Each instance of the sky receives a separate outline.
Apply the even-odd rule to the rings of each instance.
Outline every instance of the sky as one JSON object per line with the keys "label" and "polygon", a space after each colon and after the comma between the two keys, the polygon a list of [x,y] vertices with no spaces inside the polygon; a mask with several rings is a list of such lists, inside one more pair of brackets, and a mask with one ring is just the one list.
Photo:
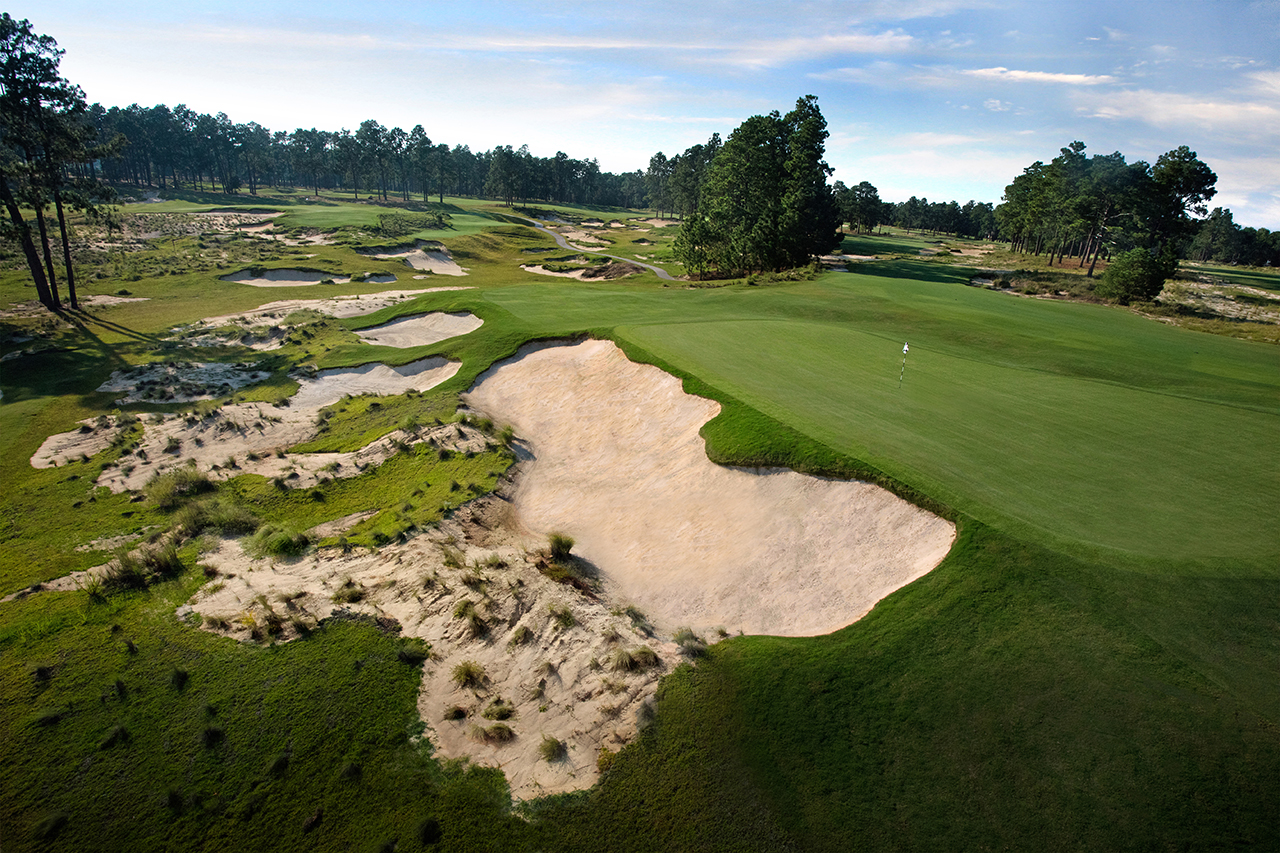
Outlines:
{"label": "sky", "polygon": [[43,0],[28,10],[11,10],[64,48],[61,73],[105,106],[184,104],[199,112],[225,112],[235,122],[256,121],[273,130],[355,128],[366,118],[407,130],[420,123],[434,141],[480,149],[526,144],[536,156],[595,157],[604,171],[643,170],[654,152],[678,153],[718,132],[724,138],[749,115],[789,110],[802,95],[815,94],[828,124],[827,160],[845,185],[871,181],[885,200],[1000,201],[1005,186],[1035,160],[1049,161],[1075,139],[1092,155],[1121,151],[1131,163],[1187,145],[1219,175],[1214,206],[1230,207],[1238,224],[1280,230],[1280,0],[828,0],[824,2],[653,0],[647,2],[443,0],[368,2],[201,2]]}

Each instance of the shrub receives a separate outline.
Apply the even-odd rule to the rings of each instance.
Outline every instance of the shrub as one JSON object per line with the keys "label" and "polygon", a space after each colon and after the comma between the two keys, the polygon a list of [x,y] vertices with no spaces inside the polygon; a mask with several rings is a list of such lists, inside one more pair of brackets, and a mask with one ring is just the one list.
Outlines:
{"label": "shrub", "polygon": [[1121,254],[1112,260],[1094,291],[1099,297],[1125,305],[1133,301],[1150,302],[1158,297],[1167,279],[1173,276],[1177,269],[1177,261],[1168,248],[1158,257],[1145,249],[1138,248]]}
{"label": "shrub", "polygon": [[245,551],[255,557],[279,556],[296,557],[305,552],[311,544],[310,538],[304,533],[299,533],[284,525],[268,524],[262,526],[245,541]]}
{"label": "shrub", "polygon": [[556,738],[544,734],[538,750],[541,758],[549,763],[563,760],[567,755],[567,749],[565,743]]}
{"label": "shrub", "polygon": [[459,688],[470,688],[474,689],[482,686],[487,680],[487,675],[482,665],[473,660],[465,660],[455,666],[452,672],[452,679]]}
{"label": "shrub", "polygon": [[184,466],[167,471],[154,477],[144,488],[144,493],[149,500],[163,510],[172,510],[193,496],[213,491],[216,487],[206,474],[190,466]]}

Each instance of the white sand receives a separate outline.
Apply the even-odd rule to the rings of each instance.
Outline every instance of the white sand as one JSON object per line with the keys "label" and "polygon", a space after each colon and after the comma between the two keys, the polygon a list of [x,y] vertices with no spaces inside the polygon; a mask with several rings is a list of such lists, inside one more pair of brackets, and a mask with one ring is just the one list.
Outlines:
{"label": "white sand", "polygon": [[427,314],[398,319],[376,327],[356,331],[358,336],[367,342],[401,348],[431,344],[469,333],[483,326],[483,320],[469,313],[451,313],[433,312]]}
{"label": "white sand", "polygon": [[513,497],[519,520],[534,532],[564,531],[579,541],[578,553],[602,569],[610,598],[635,603],[666,631],[685,624],[704,631],[719,626],[754,634],[807,635],[826,633],[854,622],[884,596],[929,571],[945,556],[954,538],[954,526],[870,484],[819,479],[784,470],[748,471],[717,466],[708,461],[698,429],[720,409],[715,402],[684,394],[679,381],[654,367],[630,363],[612,342],[592,341],[580,344],[525,348],[519,357],[487,371],[465,400],[500,423],[511,423],[536,456]]}
{"label": "white sand", "polygon": [[453,286],[408,290],[385,291],[378,293],[337,297],[326,299],[301,299],[274,301],[244,312],[217,316],[206,319],[202,324],[211,328],[235,322],[257,322],[273,319],[281,319],[296,310],[310,309],[332,317],[343,318],[366,315],[422,294],[434,292],[473,289]]}
{"label": "white sand", "polygon": [[428,271],[438,275],[466,276],[468,271],[459,266],[442,244],[426,241],[419,241],[414,246],[397,248],[387,252],[378,252],[361,250],[361,254],[381,259],[403,259],[412,269]]}
{"label": "white sand", "polygon": [[524,271],[552,277],[556,277],[571,278],[581,280],[584,276],[586,269],[579,269],[568,271],[553,271],[548,269],[542,265],[522,265],[519,267]]}
{"label": "white sand", "polygon": [[300,389],[291,399],[291,408],[319,408],[341,399],[343,395],[378,394],[398,395],[410,390],[425,391],[452,377],[461,366],[460,362],[448,361],[439,357],[431,357],[394,367],[378,363],[368,364],[353,368],[338,368],[319,371],[314,379],[300,379]]}
{"label": "white sand", "polygon": [[331,280],[336,284],[348,283],[350,278],[321,272],[287,269],[266,270],[259,276],[255,276],[251,270],[244,270],[230,275],[222,276],[220,280],[258,287],[289,287],[314,286],[325,280]]}

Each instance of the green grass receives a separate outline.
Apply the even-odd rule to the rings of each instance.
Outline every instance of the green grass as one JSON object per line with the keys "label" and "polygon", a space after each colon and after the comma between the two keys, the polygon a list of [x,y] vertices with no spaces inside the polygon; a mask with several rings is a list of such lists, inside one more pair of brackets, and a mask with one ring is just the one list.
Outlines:
{"label": "green grass", "polygon": [[1183,270],[1208,274],[1232,284],[1249,286],[1280,293],[1280,273],[1275,270],[1255,267],[1237,267],[1184,261],[1180,266]]}
{"label": "green grass", "polygon": [[[437,761],[418,737],[417,694],[429,651],[361,622],[331,621],[286,646],[245,646],[196,630],[174,614],[203,581],[192,546],[180,552],[182,568],[104,598],[45,591],[0,607],[0,834],[9,849],[366,849],[439,840],[441,849],[581,850],[1116,849],[1276,848],[1280,790],[1280,654],[1275,472],[1280,349],[1177,329],[1110,307],[1033,300],[966,287],[969,269],[919,261],[880,262],[812,281],[690,290],[646,275],[611,284],[537,278],[516,268],[546,236],[500,221],[501,207],[449,200],[492,226],[443,239],[472,276],[444,281],[477,289],[426,295],[367,318],[309,323],[277,354],[219,349],[221,360],[263,359],[273,378],[240,396],[274,401],[292,390],[285,371],[304,362],[324,368],[443,355],[463,363],[457,376],[429,394],[345,401],[313,448],[352,449],[414,417],[421,425],[453,418],[452,396],[525,340],[597,334],[684,377],[687,390],[720,399],[724,413],[703,429],[712,458],[731,464],[774,464],[873,479],[960,522],[960,541],[941,567],[883,601],[864,619],[825,638],[732,637],[664,677],[655,716],[636,744],[600,759],[609,769],[595,790],[536,802],[514,818],[500,772]],[[0,594],[107,561],[110,553],[75,550],[96,538],[187,523],[246,530],[259,521],[298,530],[363,509],[379,513],[347,534],[348,545],[380,545],[424,528],[462,501],[491,487],[512,458],[505,449],[444,459],[427,447],[315,489],[284,491],[246,474],[172,512],[91,485],[119,449],[56,469],[33,470],[27,461],[46,436],[115,408],[95,387],[115,368],[173,357],[164,330],[198,316],[239,311],[283,295],[217,281],[228,270],[182,270],[198,246],[178,240],[154,248],[138,281],[103,278],[88,292],[128,289],[152,301],[99,310],[50,336],[51,350],[6,364],[0,379]],[[486,323],[469,336],[407,351],[361,344],[351,330],[427,310],[472,311]],[[383,270],[342,245],[317,249],[326,270]],[[334,201],[328,227],[366,228],[344,201]],[[18,275],[0,272],[0,303],[29,297]],[[911,253],[920,237],[895,234],[877,240],[881,253]],[[240,263],[299,264],[246,243]],[[387,290],[387,285],[325,287],[323,295]],[[903,388],[897,388],[903,340],[912,344]],[[480,667],[462,679],[489,700]],[[5,320],[0,332],[19,333],[40,324]]]}

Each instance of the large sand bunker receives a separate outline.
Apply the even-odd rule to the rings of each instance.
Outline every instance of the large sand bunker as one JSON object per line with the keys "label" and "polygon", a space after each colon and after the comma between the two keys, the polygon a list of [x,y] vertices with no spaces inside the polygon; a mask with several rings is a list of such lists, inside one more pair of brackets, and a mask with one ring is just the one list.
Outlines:
{"label": "large sand bunker", "polygon": [[358,330],[356,334],[366,342],[401,348],[425,345],[467,334],[483,325],[483,320],[469,313],[449,313],[433,312],[427,314],[403,318],[369,329]]}
{"label": "large sand bunker", "polygon": [[719,627],[756,634],[811,635],[829,632],[854,622],[884,596],[931,570],[946,554],[954,540],[954,526],[871,484],[814,478],[786,470],[747,471],[718,466],[708,461],[698,429],[720,409],[717,403],[685,394],[678,380],[653,367],[630,362],[612,342],[594,341],[573,345],[534,346],[487,372],[466,398],[470,405],[514,426],[535,455],[513,499],[520,521],[534,531],[564,530],[577,540],[580,554],[603,570],[607,593],[616,600],[634,603],[665,630],[686,624],[702,630]]}
{"label": "large sand bunker", "polygon": [[243,312],[208,318],[202,323],[210,328],[233,322],[249,322],[283,318],[293,311],[306,309],[337,318],[346,318],[366,315],[419,295],[432,292],[473,289],[465,287],[438,287],[421,289],[386,291],[378,293],[335,297],[328,299],[299,299],[274,301]]}
{"label": "large sand bunker", "polygon": [[467,270],[459,266],[442,244],[419,240],[414,246],[398,247],[387,251],[369,250],[362,250],[361,254],[384,260],[391,259],[402,259],[413,269],[431,272],[438,275],[467,276]]}

